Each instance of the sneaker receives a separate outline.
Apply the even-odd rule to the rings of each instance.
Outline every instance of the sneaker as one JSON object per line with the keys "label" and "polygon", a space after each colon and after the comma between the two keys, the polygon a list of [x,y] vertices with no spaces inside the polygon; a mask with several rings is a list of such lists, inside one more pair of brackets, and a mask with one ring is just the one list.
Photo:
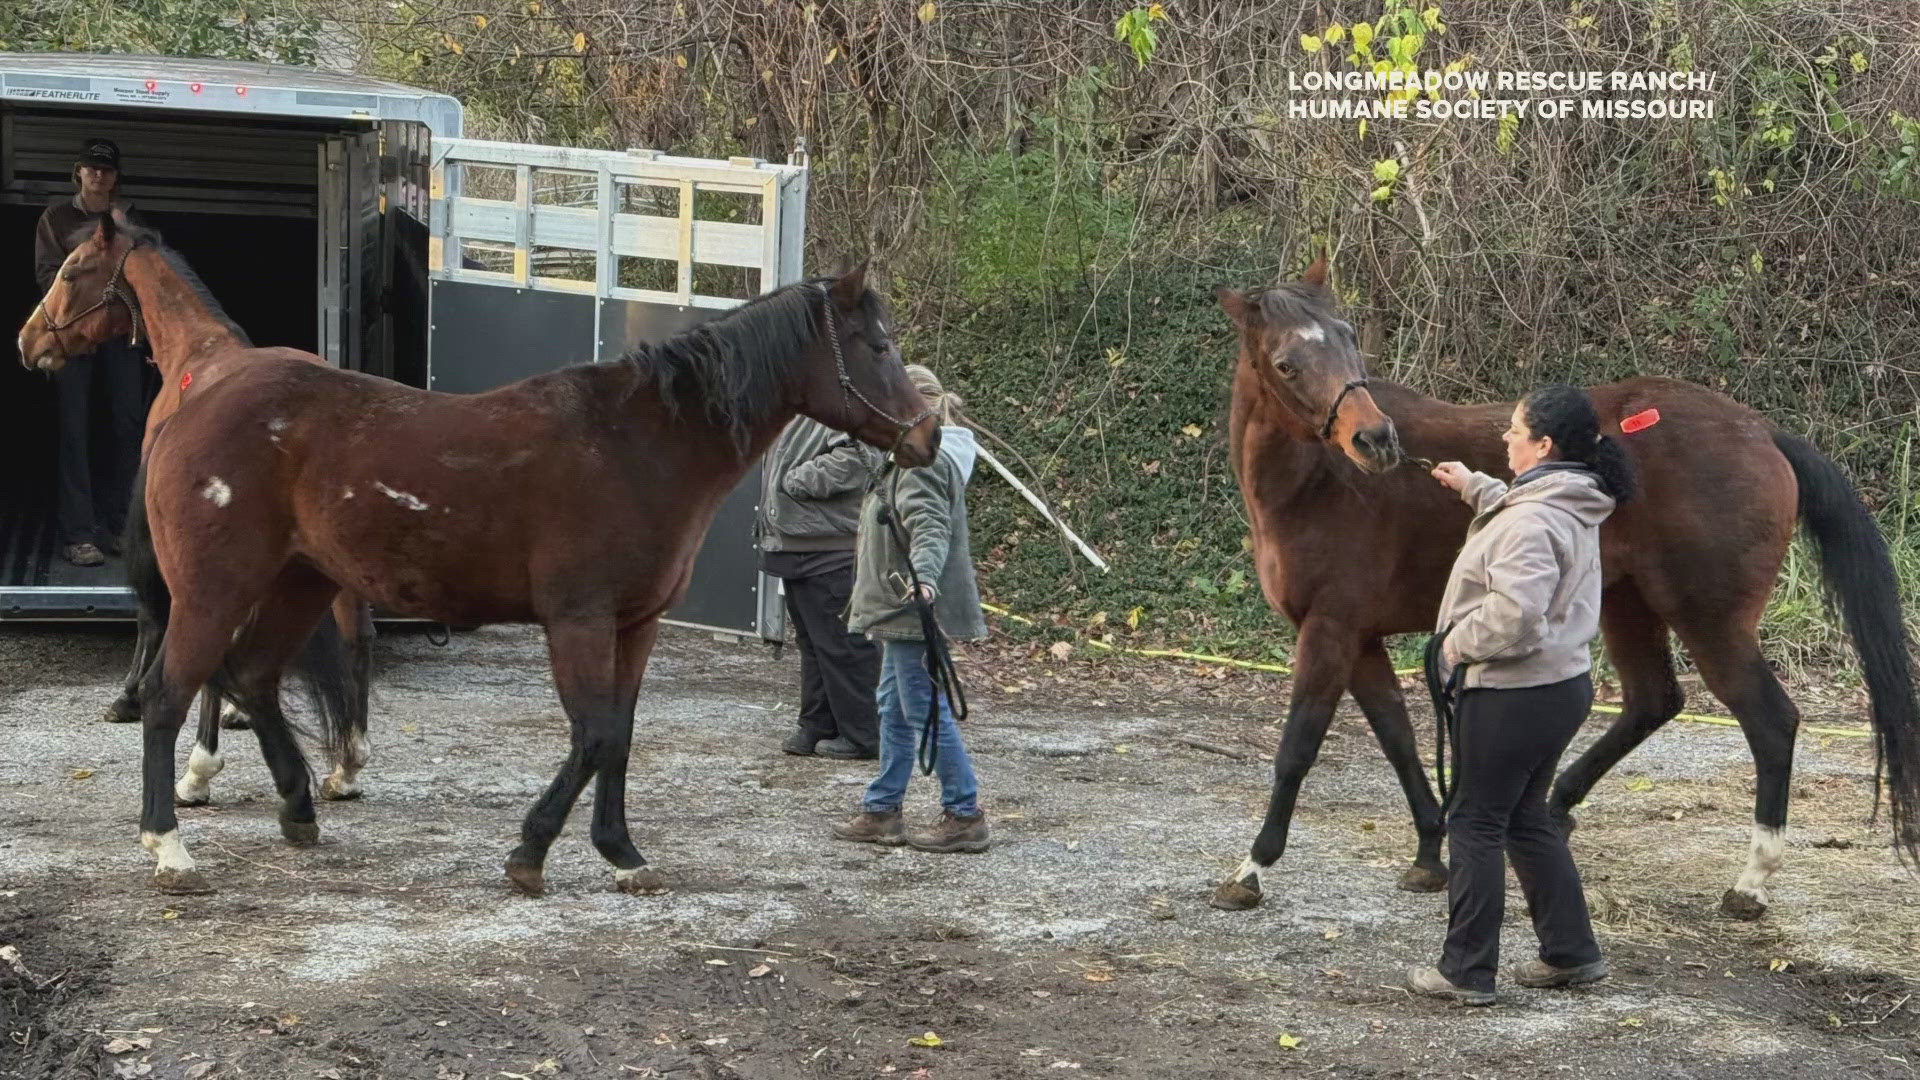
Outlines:
{"label": "sneaker", "polygon": [[781,748],[785,754],[799,756],[813,756],[818,738],[803,732],[799,732],[789,737],[783,744]]}
{"label": "sneaker", "polygon": [[990,830],[983,813],[963,818],[950,811],[944,811],[939,821],[925,828],[916,830],[906,837],[906,843],[917,850],[935,853],[984,853],[991,847]]}
{"label": "sneaker", "polygon": [[872,843],[888,846],[898,846],[905,842],[904,820],[900,810],[886,812],[863,811],[846,822],[834,825],[832,831],[835,838],[851,842]]}
{"label": "sneaker", "polygon": [[1494,992],[1473,990],[1456,986],[1435,967],[1420,967],[1411,969],[1408,974],[1407,985],[1416,994],[1455,1002],[1464,1005],[1481,1006],[1494,1004],[1496,996]]}
{"label": "sneaker", "polygon": [[814,755],[841,760],[876,760],[878,755],[876,751],[863,749],[842,736],[819,743],[813,748]]}
{"label": "sneaker", "polygon": [[1520,985],[1531,988],[1559,988],[1577,986],[1600,981],[1609,975],[1608,963],[1603,959],[1586,964],[1567,968],[1556,967],[1539,959],[1532,959],[1509,968],[1509,976]]}
{"label": "sneaker", "polygon": [[93,567],[103,565],[106,561],[106,557],[94,543],[79,543],[66,546],[64,556],[70,564],[81,567]]}

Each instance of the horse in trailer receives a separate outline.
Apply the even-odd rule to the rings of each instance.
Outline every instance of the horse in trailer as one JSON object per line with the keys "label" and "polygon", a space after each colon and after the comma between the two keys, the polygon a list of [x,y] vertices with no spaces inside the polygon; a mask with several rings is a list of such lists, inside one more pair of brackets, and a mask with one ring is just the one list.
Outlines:
{"label": "horse in trailer", "polygon": [[[277,701],[281,670],[342,589],[394,612],[450,623],[535,622],[545,629],[554,684],[570,724],[571,750],[552,783],[530,809],[505,868],[511,884],[533,896],[544,892],[544,858],[588,780],[597,778],[590,836],[623,892],[658,892],[663,884],[631,841],[625,815],[626,776],[637,693],[661,618],[684,595],[702,539],[721,501],[798,412],[889,450],[898,466],[925,466],[939,449],[938,423],[908,379],[862,267],[838,279],[809,280],[768,293],[658,346],[640,348],[611,363],[577,364],[476,395],[446,395],[280,356],[235,366],[178,410],[155,439],[146,464],[146,506],[154,553],[174,597],[172,620],[141,688],[145,742],[141,839],[157,860],[155,884],[165,892],[208,888],[179,835],[171,798],[174,740],[192,695],[213,678],[251,714],[279,792],[282,835],[298,844],[319,836],[305,763]],[[75,278],[83,299],[106,286],[112,268],[101,263]]]}
{"label": "horse in trailer", "polygon": [[[1747,865],[1720,905],[1730,917],[1756,919],[1768,905],[1767,883],[1781,865],[1798,713],[1761,653],[1757,628],[1798,521],[1805,525],[1864,670],[1877,755],[1875,807],[1884,773],[1896,850],[1909,861],[1920,847],[1920,725],[1896,577],[1884,539],[1843,473],[1809,443],[1723,395],[1677,379],[1638,378],[1590,389],[1606,432],[1623,443],[1639,472],[1643,494],[1617,511],[1602,528],[1603,638],[1623,691],[1622,714],[1555,780],[1550,809],[1570,830],[1573,810],[1607,771],[1684,707],[1668,631],[1684,643],[1707,686],[1736,716],[1756,763],[1755,819]],[[1455,406],[1367,376],[1352,327],[1337,314],[1322,256],[1302,278],[1247,295],[1222,287],[1216,298],[1239,332],[1229,429],[1232,459],[1251,524],[1254,557],[1265,597],[1298,628],[1295,683],[1277,754],[1269,808],[1249,855],[1213,895],[1214,907],[1245,910],[1261,902],[1261,880],[1283,853],[1298,789],[1320,748],[1342,693],[1350,690],[1395,770],[1410,806],[1418,837],[1416,858],[1399,883],[1412,892],[1445,888],[1442,814],[1420,762],[1409,717],[1382,638],[1397,633],[1428,633],[1471,513],[1462,502],[1409,460],[1456,460],[1495,476],[1506,472],[1499,436],[1511,405]],[[1623,435],[1620,420],[1657,410],[1657,423]]]}
{"label": "horse in trailer", "polygon": [[[256,348],[177,253],[167,248],[154,230],[131,227],[116,210],[85,227],[91,234],[73,249],[46,295],[30,315],[18,338],[23,366],[50,374],[105,341],[118,337],[148,340],[163,384],[149,409],[127,527],[128,578],[138,601],[136,647],[122,693],[104,712],[111,723],[141,720],[139,686],[168,624],[171,597],[151,555],[143,496],[146,454],[158,432],[186,400],[218,382],[227,371],[263,357],[289,358],[325,366],[322,357],[289,348]],[[297,661],[307,679],[326,730],[331,769],[319,787],[325,799],[352,799],[361,794],[357,778],[368,757],[366,734],[371,675],[372,608],[343,592],[333,604],[333,623],[321,625]],[[196,745],[174,796],[181,805],[204,805],[210,800],[210,782],[221,771],[219,695],[207,694],[204,698]]]}

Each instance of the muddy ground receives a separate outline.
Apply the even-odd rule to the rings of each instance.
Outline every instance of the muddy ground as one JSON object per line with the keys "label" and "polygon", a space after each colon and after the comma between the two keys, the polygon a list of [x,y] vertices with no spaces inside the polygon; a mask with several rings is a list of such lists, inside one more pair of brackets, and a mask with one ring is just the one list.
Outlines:
{"label": "muddy ground", "polygon": [[[1303,794],[1290,849],[1257,912],[1224,914],[1205,905],[1210,887],[1243,856],[1261,811],[1284,681],[1159,662],[1122,664],[974,653],[964,666],[976,709],[967,727],[997,834],[990,855],[945,857],[836,844],[825,830],[853,806],[870,765],[784,757],[776,749],[794,706],[795,657],[679,630],[665,634],[641,701],[629,800],[637,841],[673,888],[657,898],[616,894],[577,813],[551,859],[546,899],[509,895],[499,869],[524,812],[564,753],[564,727],[535,634],[509,627],[457,635],[447,648],[406,630],[383,636],[367,798],[321,807],[322,844],[297,850],[280,841],[271,785],[249,733],[233,732],[214,807],[181,811],[183,835],[219,893],[165,898],[147,887],[151,859],[137,845],[138,731],[96,722],[130,646],[117,629],[0,629],[0,946],[0,1077],[513,1078],[1046,1077],[1434,1076],[1911,1077],[1920,1061],[1920,892],[1868,819],[1872,756],[1860,738],[1802,736],[1789,847],[1771,913],[1755,924],[1728,922],[1715,905],[1745,859],[1752,764],[1736,730],[1673,724],[1600,784],[1574,838],[1615,977],[1593,989],[1553,993],[1505,988],[1498,1007],[1468,1011],[1409,999],[1399,987],[1406,968],[1436,955],[1445,901],[1392,887],[1413,846],[1399,790],[1364,725],[1348,706]],[[1524,957],[1529,935],[1513,895],[1506,955]],[[1857,726],[1861,714],[1845,705],[1809,710],[1820,723]],[[912,810],[934,813],[931,781],[916,780]]]}

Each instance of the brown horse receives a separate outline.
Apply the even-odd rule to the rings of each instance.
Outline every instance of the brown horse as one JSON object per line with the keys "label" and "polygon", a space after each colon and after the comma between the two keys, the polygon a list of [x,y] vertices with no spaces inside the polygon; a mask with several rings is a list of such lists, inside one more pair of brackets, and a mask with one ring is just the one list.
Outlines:
{"label": "brown horse", "polygon": [[[17,340],[24,366],[51,374],[64,366],[69,356],[83,354],[112,338],[148,339],[163,386],[150,407],[142,443],[142,462],[157,433],[184,402],[217,382],[231,369],[269,356],[326,365],[321,357],[289,348],[257,348],[227,316],[187,264],[149,229],[130,228],[118,213],[102,215],[68,257],[47,295],[30,315]],[[367,761],[366,729],[373,631],[370,607],[345,592],[334,601],[334,628],[317,635],[301,659],[303,675],[318,667],[337,667],[347,682],[320,689],[325,711],[339,712],[337,737],[328,741],[332,767],[320,788],[323,798],[346,799],[359,796],[358,774]],[[105,710],[109,722],[135,722],[141,719],[138,689],[166,627],[170,601],[145,537],[144,464],[135,485],[128,523],[128,575],[138,600],[136,649],[121,696]],[[175,797],[183,806],[208,803],[210,782],[225,765],[219,749],[219,698],[212,693],[204,697],[198,738]],[[351,656],[343,660],[333,654],[343,647]]]}
{"label": "brown horse", "polygon": [[[1720,394],[1677,380],[1641,378],[1591,389],[1606,431],[1622,441],[1637,466],[1643,492],[1603,525],[1603,636],[1623,692],[1623,714],[1555,782],[1550,807],[1571,828],[1571,811],[1613,765],[1683,708],[1668,631],[1686,646],[1708,687],[1736,716],[1756,761],[1757,787],[1750,861],[1721,904],[1732,917],[1756,918],[1767,906],[1766,884],[1781,862],[1798,713],[1762,656],[1756,630],[1799,518],[1807,527],[1864,669],[1878,754],[1889,792],[1896,849],[1909,860],[1920,846],[1920,728],[1896,578],[1884,540],[1845,476],[1811,445]],[[1283,853],[1296,793],[1315,759],[1342,692],[1351,690],[1402,783],[1419,837],[1416,858],[1400,884],[1415,892],[1444,888],[1443,824],[1382,638],[1393,633],[1430,633],[1443,588],[1470,517],[1461,501],[1408,460],[1458,460],[1494,476],[1506,473],[1499,435],[1511,406],[1453,406],[1368,377],[1351,327],[1337,315],[1322,257],[1302,279],[1249,295],[1222,288],[1217,299],[1241,332],[1230,425],[1233,460],[1250,520],[1257,569],[1267,600],[1298,628],[1295,685],[1278,752],[1268,812],[1248,858],[1214,893],[1214,906],[1242,910],[1260,902],[1262,876]],[[1657,423],[1623,436],[1620,419],[1657,409]]]}
{"label": "brown horse", "polygon": [[781,288],[673,339],[608,363],[575,365],[473,396],[436,393],[281,357],[235,366],[182,406],[156,438],[147,461],[146,503],[155,553],[175,600],[171,624],[142,686],[146,743],[141,842],[157,855],[156,885],[169,891],[207,888],[179,837],[171,798],[174,738],[193,693],[215,676],[252,715],[280,794],[282,834],[299,844],[319,835],[304,762],[277,703],[280,671],[342,588],[393,612],[452,623],[536,622],[545,628],[554,682],[571,727],[571,753],[528,814],[505,871],[521,891],[542,893],[546,853],[588,780],[597,777],[591,837],[624,892],[657,892],[662,884],[630,840],[625,813],[626,778],[636,697],[661,616],[683,596],[702,538],[720,502],[797,412],[889,449],[904,467],[924,466],[938,450],[938,425],[909,381],[862,270]]}

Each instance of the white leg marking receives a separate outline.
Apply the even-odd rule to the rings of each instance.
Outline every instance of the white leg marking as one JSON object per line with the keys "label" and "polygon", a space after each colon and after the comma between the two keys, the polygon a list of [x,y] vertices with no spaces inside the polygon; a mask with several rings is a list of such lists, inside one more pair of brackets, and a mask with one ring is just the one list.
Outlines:
{"label": "white leg marking", "polygon": [[1262,888],[1261,876],[1264,869],[1249,856],[1247,856],[1233,874],[1232,880],[1244,882],[1250,880],[1257,891]]}
{"label": "white leg marking", "polygon": [[1784,856],[1784,828],[1774,828],[1756,824],[1753,828],[1748,864],[1733,888],[1764,906],[1768,904],[1767,884],[1770,878],[1782,865]]}
{"label": "white leg marking", "polygon": [[177,829],[162,834],[146,832],[141,833],[141,845],[157,856],[157,870],[192,871],[196,865],[180,839]]}
{"label": "white leg marking", "polygon": [[224,508],[230,504],[232,496],[231,488],[225,481],[218,477],[211,477],[203,487],[201,492],[202,496],[219,507]]}
{"label": "white leg marking", "polygon": [[361,734],[355,733],[350,737],[350,743],[340,760],[336,762],[323,787],[323,792],[333,798],[347,797],[359,793],[357,776],[369,756],[367,744]]}
{"label": "white leg marking", "polygon": [[209,752],[196,741],[187,766],[187,774],[176,783],[176,795],[179,801],[191,804],[199,804],[209,801],[209,784],[225,766],[223,756]]}

